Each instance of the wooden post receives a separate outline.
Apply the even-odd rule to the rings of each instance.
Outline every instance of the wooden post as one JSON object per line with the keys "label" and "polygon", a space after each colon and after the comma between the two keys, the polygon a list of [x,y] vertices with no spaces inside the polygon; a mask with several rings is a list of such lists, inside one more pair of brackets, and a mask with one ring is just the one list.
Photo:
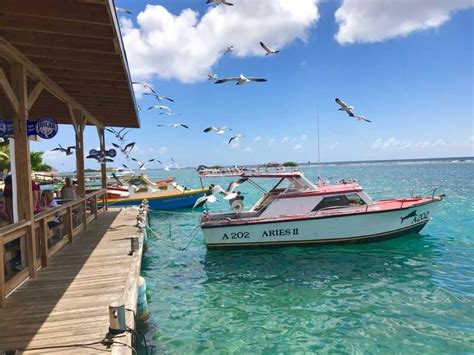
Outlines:
{"label": "wooden post", "polygon": [[[105,143],[105,139],[104,128],[98,127],[97,127],[100,145],[100,152],[104,152],[106,148]],[[107,178],[106,163],[104,162],[101,166],[101,174],[102,188],[105,189],[107,185]]]}
{"label": "wooden post", "polygon": [[0,307],[1,309],[4,305],[5,293],[5,277],[4,262],[5,264],[4,255],[4,251],[3,236],[1,236],[0,239]]}
{"label": "wooden post", "polygon": [[48,246],[49,234],[49,229],[45,218],[44,218],[40,221],[41,241],[41,259],[42,267],[46,267],[48,264],[49,256],[48,252],[49,250]]}
{"label": "wooden post", "polygon": [[32,278],[36,276],[35,260],[36,256],[36,245],[34,236],[35,232],[34,225],[34,213],[31,180],[31,167],[29,143],[27,133],[27,119],[28,115],[27,104],[27,86],[26,71],[22,63],[11,63],[11,86],[18,102],[18,110],[13,112],[13,121],[15,148],[15,162],[16,166],[21,168],[16,169],[17,197],[18,212],[19,220],[28,220],[32,222],[28,228],[26,247],[29,273]]}
{"label": "wooden post", "polygon": [[75,151],[76,155],[76,174],[78,186],[78,194],[82,199],[85,195],[85,188],[84,155],[84,130],[87,120],[81,111],[69,107],[69,108],[75,131],[76,147]]}
{"label": "wooden post", "polygon": [[68,225],[67,225],[69,237],[69,243],[72,243],[73,239],[73,228],[74,230],[73,221],[73,216],[72,207],[68,207],[67,210],[67,215]]}

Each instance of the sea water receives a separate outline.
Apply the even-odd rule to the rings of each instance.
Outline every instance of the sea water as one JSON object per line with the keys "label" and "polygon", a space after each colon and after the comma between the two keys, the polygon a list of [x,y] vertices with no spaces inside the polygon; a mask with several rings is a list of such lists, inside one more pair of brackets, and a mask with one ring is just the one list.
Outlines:
{"label": "sea water", "polygon": [[[324,166],[322,176],[330,179],[355,178],[374,198],[400,197],[415,194],[431,194],[433,187],[440,186],[436,193],[445,193],[446,197],[421,233],[381,242],[338,246],[296,247],[226,251],[207,251],[201,231],[191,240],[191,235],[202,211],[151,212],[151,225],[157,236],[150,238],[142,269],[147,282],[151,324],[146,337],[158,353],[182,354],[201,353],[262,353],[266,354],[303,352],[342,353],[404,353],[462,354],[474,352],[474,164],[470,162],[438,162],[434,163],[378,164]],[[149,171],[156,178],[173,175],[181,183],[189,187],[199,187],[199,180],[192,168],[168,172]],[[249,184],[243,184],[238,189],[244,195],[247,208],[261,196],[261,192]],[[204,184],[219,183],[225,188],[232,179],[207,178]],[[313,182],[319,173],[316,167],[301,169]],[[228,202],[221,199],[209,207],[213,210],[227,210]],[[262,182],[262,188],[269,189],[275,181]]]}

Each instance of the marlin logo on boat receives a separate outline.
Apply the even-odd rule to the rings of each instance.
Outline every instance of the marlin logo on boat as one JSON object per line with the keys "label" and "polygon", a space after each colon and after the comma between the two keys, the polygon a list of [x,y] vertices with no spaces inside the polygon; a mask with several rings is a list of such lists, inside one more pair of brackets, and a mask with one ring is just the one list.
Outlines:
{"label": "marlin logo on boat", "polygon": [[419,214],[417,214],[417,210],[415,210],[403,217],[400,217],[401,221],[400,224],[401,224],[406,220],[412,218],[412,220],[411,224],[417,223],[428,219],[430,211],[429,213],[429,211]]}

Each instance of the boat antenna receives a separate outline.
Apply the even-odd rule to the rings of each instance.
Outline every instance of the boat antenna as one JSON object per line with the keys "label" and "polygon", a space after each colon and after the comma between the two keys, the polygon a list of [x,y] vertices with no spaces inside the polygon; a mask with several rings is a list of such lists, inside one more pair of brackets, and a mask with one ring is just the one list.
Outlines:
{"label": "boat antenna", "polygon": [[317,144],[318,162],[318,176],[319,184],[323,183],[322,182],[321,169],[320,148],[320,133],[319,114],[319,109],[317,106],[316,110],[317,126]]}

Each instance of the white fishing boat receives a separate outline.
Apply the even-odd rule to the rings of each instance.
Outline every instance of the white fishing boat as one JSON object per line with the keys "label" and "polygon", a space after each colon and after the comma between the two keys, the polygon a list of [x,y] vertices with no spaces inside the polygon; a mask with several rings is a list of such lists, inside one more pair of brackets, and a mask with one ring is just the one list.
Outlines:
{"label": "white fishing boat", "polygon": [[[238,174],[240,184],[246,181],[256,185],[257,179],[278,179],[276,185],[262,196],[247,212],[243,210],[242,201],[234,200],[231,212],[217,213],[204,212],[201,221],[201,226],[208,248],[274,246],[364,242],[386,239],[419,232],[430,220],[437,204],[444,196],[435,196],[435,191],[429,196],[413,196],[380,200],[373,200],[355,180],[341,181],[335,184],[325,183],[312,183],[299,171],[283,172],[258,171],[244,171]],[[225,172],[212,172],[204,171],[200,177],[227,176]],[[237,176],[234,170],[229,176]]]}

